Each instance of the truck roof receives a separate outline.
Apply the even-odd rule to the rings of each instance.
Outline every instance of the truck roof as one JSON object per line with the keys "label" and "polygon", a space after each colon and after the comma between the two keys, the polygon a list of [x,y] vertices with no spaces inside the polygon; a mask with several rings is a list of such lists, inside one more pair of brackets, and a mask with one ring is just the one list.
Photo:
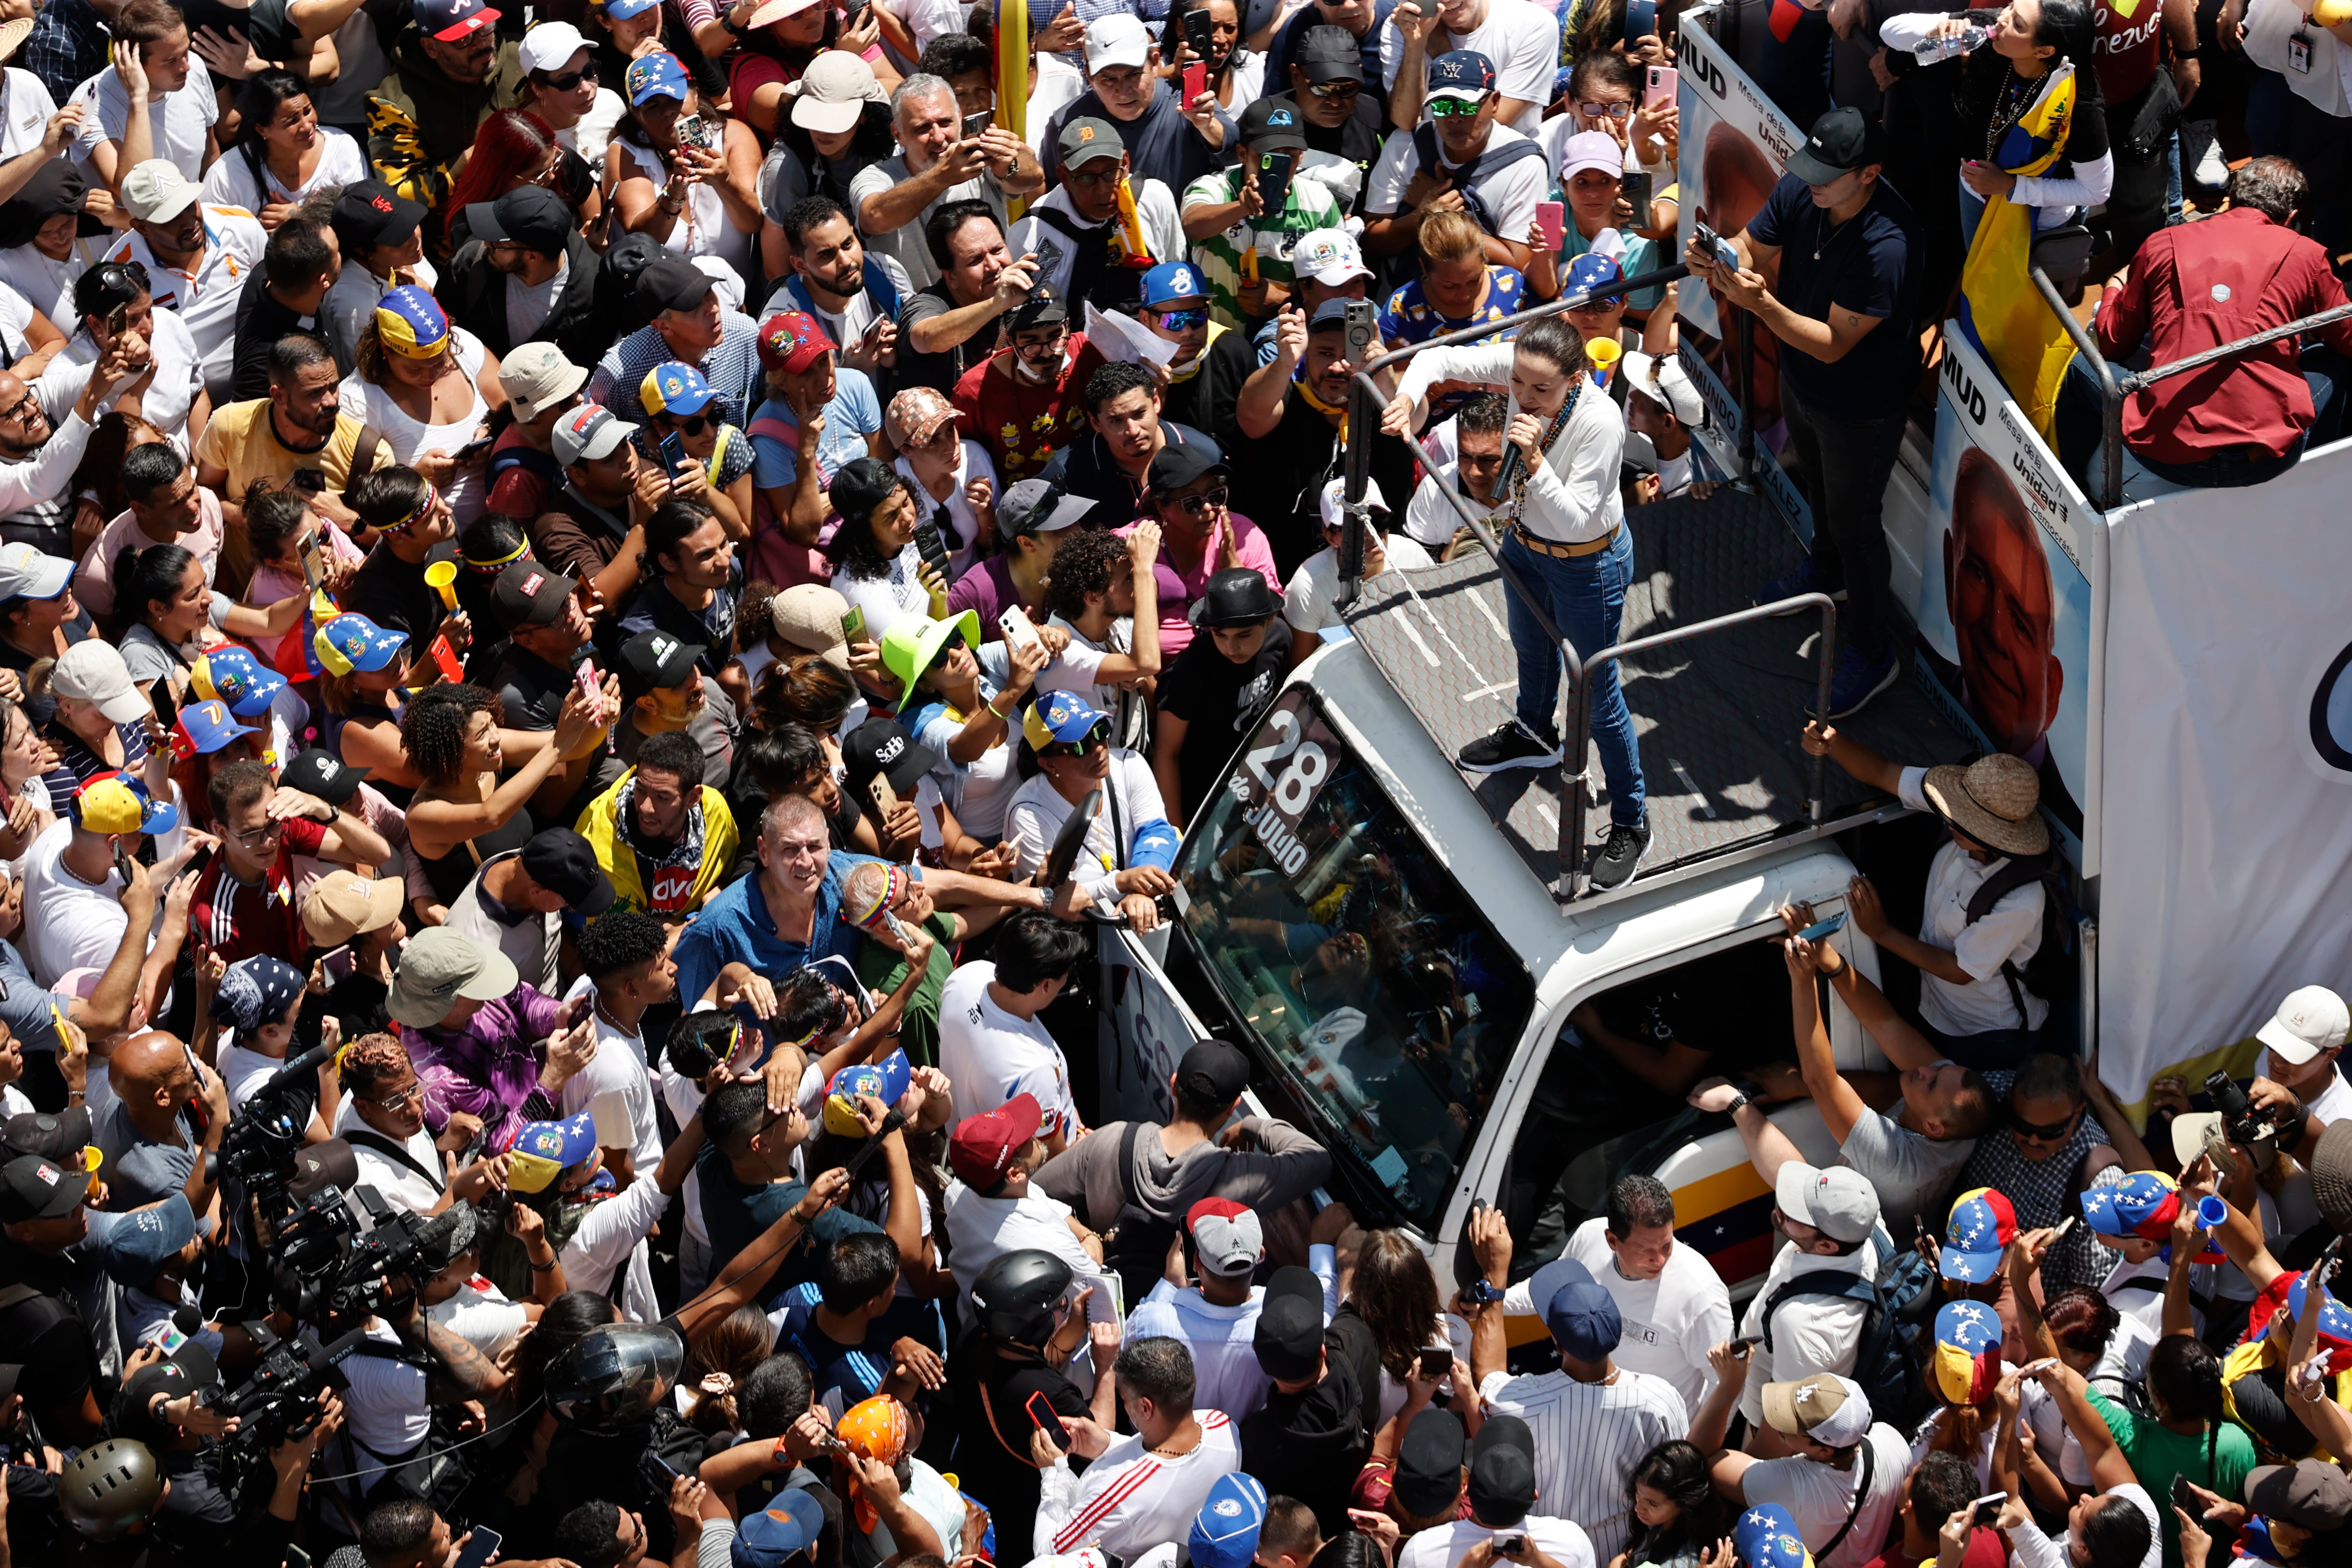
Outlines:
{"label": "truck roof", "polygon": [[[1612,898],[1901,811],[1899,804],[1826,765],[1822,821],[1811,818],[1810,764],[1799,740],[1816,688],[1819,616],[1811,612],[1726,626],[1630,657],[1622,671],[1645,774],[1654,846],[1638,879],[1612,894],[1587,892],[1579,903]],[[1475,547],[1433,568],[1368,578],[1345,616],[1356,640],[1445,756],[1509,717],[1517,697],[1516,659],[1507,631],[1506,590],[1495,563]],[[1621,637],[1624,642],[1675,631],[1748,607],[1757,585],[1794,567],[1803,550],[1768,499],[1722,487],[1707,501],[1676,499],[1631,510],[1635,576],[1626,596]],[[1519,769],[1463,778],[1502,836],[1547,889],[1560,886],[1559,826],[1563,778],[1557,771]],[[1962,761],[1973,748],[1906,674],[1841,727],[1890,758],[1920,764]],[[1606,800],[1587,810],[1587,847],[1607,837]],[[1597,755],[1591,763],[1592,796],[1603,796]],[[1906,612],[1897,632],[1907,647],[1911,630]]]}

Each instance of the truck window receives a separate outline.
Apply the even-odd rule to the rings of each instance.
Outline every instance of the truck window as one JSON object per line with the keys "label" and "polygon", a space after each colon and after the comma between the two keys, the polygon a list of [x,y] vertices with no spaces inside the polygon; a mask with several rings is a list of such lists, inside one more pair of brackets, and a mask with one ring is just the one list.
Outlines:
{"label": "truck window", "polygon": [[1302,687],[1280,698],[1188,833],[1180,869],[1192,900],[1183,926],[1202,967],[1336,1156],[1352,1165],[1356,1186],[1387,1192],[1408,1221],[1433,1235],[1460,1165],[1527,1022],[1533,991],[1528,972],[1326,722]]}

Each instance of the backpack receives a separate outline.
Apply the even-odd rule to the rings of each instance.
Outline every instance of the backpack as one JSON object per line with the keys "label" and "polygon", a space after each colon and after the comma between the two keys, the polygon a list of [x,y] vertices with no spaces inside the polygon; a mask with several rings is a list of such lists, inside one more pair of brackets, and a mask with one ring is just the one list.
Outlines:
{"label": "backpack", "polygon": [[1434,123],[1426,121],[1413,132],[1412,146],[1415,156],[1415,174],[1444,172],[1464,197],[1465,208],[1480,228],[1491,235],[1499,233],[1493,215],[1477,186],[1478,178],[1526,160],[1546,161],[1542,146],[1532,139],[1499,143],[1490,141],[1488,146],[1469,161],[1445,172],[1440,159]]}
{"label": "backpack", "polygon": [[1168,1252],[1178,1233],[1175,1223],[1158,1217],[1142,1207],[1133,1173],[1135,1150],[1144,1131],[1158,1131],[1155,1124],[1130,1119],[1121,1133],[1118,1169],[1122,1203],[1111,1226],[1105,1232],[1105,1266],[1119,1275],[1129,1305],[1139,1304],[1166,1272]]}
{"label": "backpack", "polygon": [[1784,1301],[1799,1296],[1834,1298],[1861,1302],[1866,1310],[1851,1379],[1864,1391],[1874,1417],[1901,1431],[1910,1430],[1925,1414],[1927,1403],[1921,1357],[1906,1340],[1885,1294],[1875,1283],[1843,1270],[1813,1270],[1794,1277],[1768,1298],[1761,1321],[1764,1345],[1769,1352],[1773,1346],[1772,1321]]}
{"label": "backpack", "polygon": [[1916,1248],[1893,1249],[1891,1246],[1880,1251],[1880,1290],[1894,1329],[1919,1366],[1926,1366],[1934,1339],[1934,1321],[1944,1301],[1941,1278],[1935,1262]]}
{"label": "backpack", "polygon": [[2008,892],[2038,881],[2044,891],[2041,942],[2021,972],[2013,962],[2004,959],[2001,971],[2023,1027],[2028,1016],[2023,992],[2029,992],[2049,1003],[2063,995],[2075,970],[2072,958],[2073,932],[2066,916],[2065,867],[2053,848],[2035,857],[2010,856],[1991,871],[1970,896],[1964,909],[1964,923],[1972,925],[1986,916]]}

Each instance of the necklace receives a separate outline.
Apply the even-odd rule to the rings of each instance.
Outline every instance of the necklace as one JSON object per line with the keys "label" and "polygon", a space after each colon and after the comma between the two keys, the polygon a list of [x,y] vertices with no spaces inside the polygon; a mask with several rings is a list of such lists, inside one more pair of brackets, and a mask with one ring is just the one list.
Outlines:
{"label": "necklace", "polygon": [[1834,226],[1826,227],[1816,241],[1812,250],[1812,258],[1818,262],[1822,258],[1823,249],[1854,220],[1851,217]]}
{"label": "necklace", "polygon": [[[1551,446],[1558,437],[1574,409],[1580,393],[1590,382],[1580,377],[1548,426],[1538,445],[1538,450],[1547,458]],[[1523,492],[1528,473],[1528,465],[1521,463],[1511,476],[1510,499],[1515,503]]]}
{"label": "necklace", "polygon": [[2033,90],[2033,80],[2020,76],[2013,64],[2005,64],[2003,79],[1995,95],[1995,110],[1987,132],[1986,159],[1996,163],[1999,145],[2006,131],[2014,123],[2029,102]]}

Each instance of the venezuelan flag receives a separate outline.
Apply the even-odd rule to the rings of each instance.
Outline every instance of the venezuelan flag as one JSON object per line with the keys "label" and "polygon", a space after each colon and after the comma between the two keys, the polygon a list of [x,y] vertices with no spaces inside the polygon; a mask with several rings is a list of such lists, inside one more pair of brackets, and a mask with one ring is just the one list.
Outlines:
{"label": "venezuelan flag", "polygon": [[[2034,210],[1998,195],[1988,197],[1963,270],[1960,321],[2043,438],[2054,448],[2054,406],[2074,348],[2028,276]],[[2072,63],[2053,69],[2037,98],[2003,136],[1992,163],[2013,175],[2040,175],[2058,161],[2078,101]]]}

